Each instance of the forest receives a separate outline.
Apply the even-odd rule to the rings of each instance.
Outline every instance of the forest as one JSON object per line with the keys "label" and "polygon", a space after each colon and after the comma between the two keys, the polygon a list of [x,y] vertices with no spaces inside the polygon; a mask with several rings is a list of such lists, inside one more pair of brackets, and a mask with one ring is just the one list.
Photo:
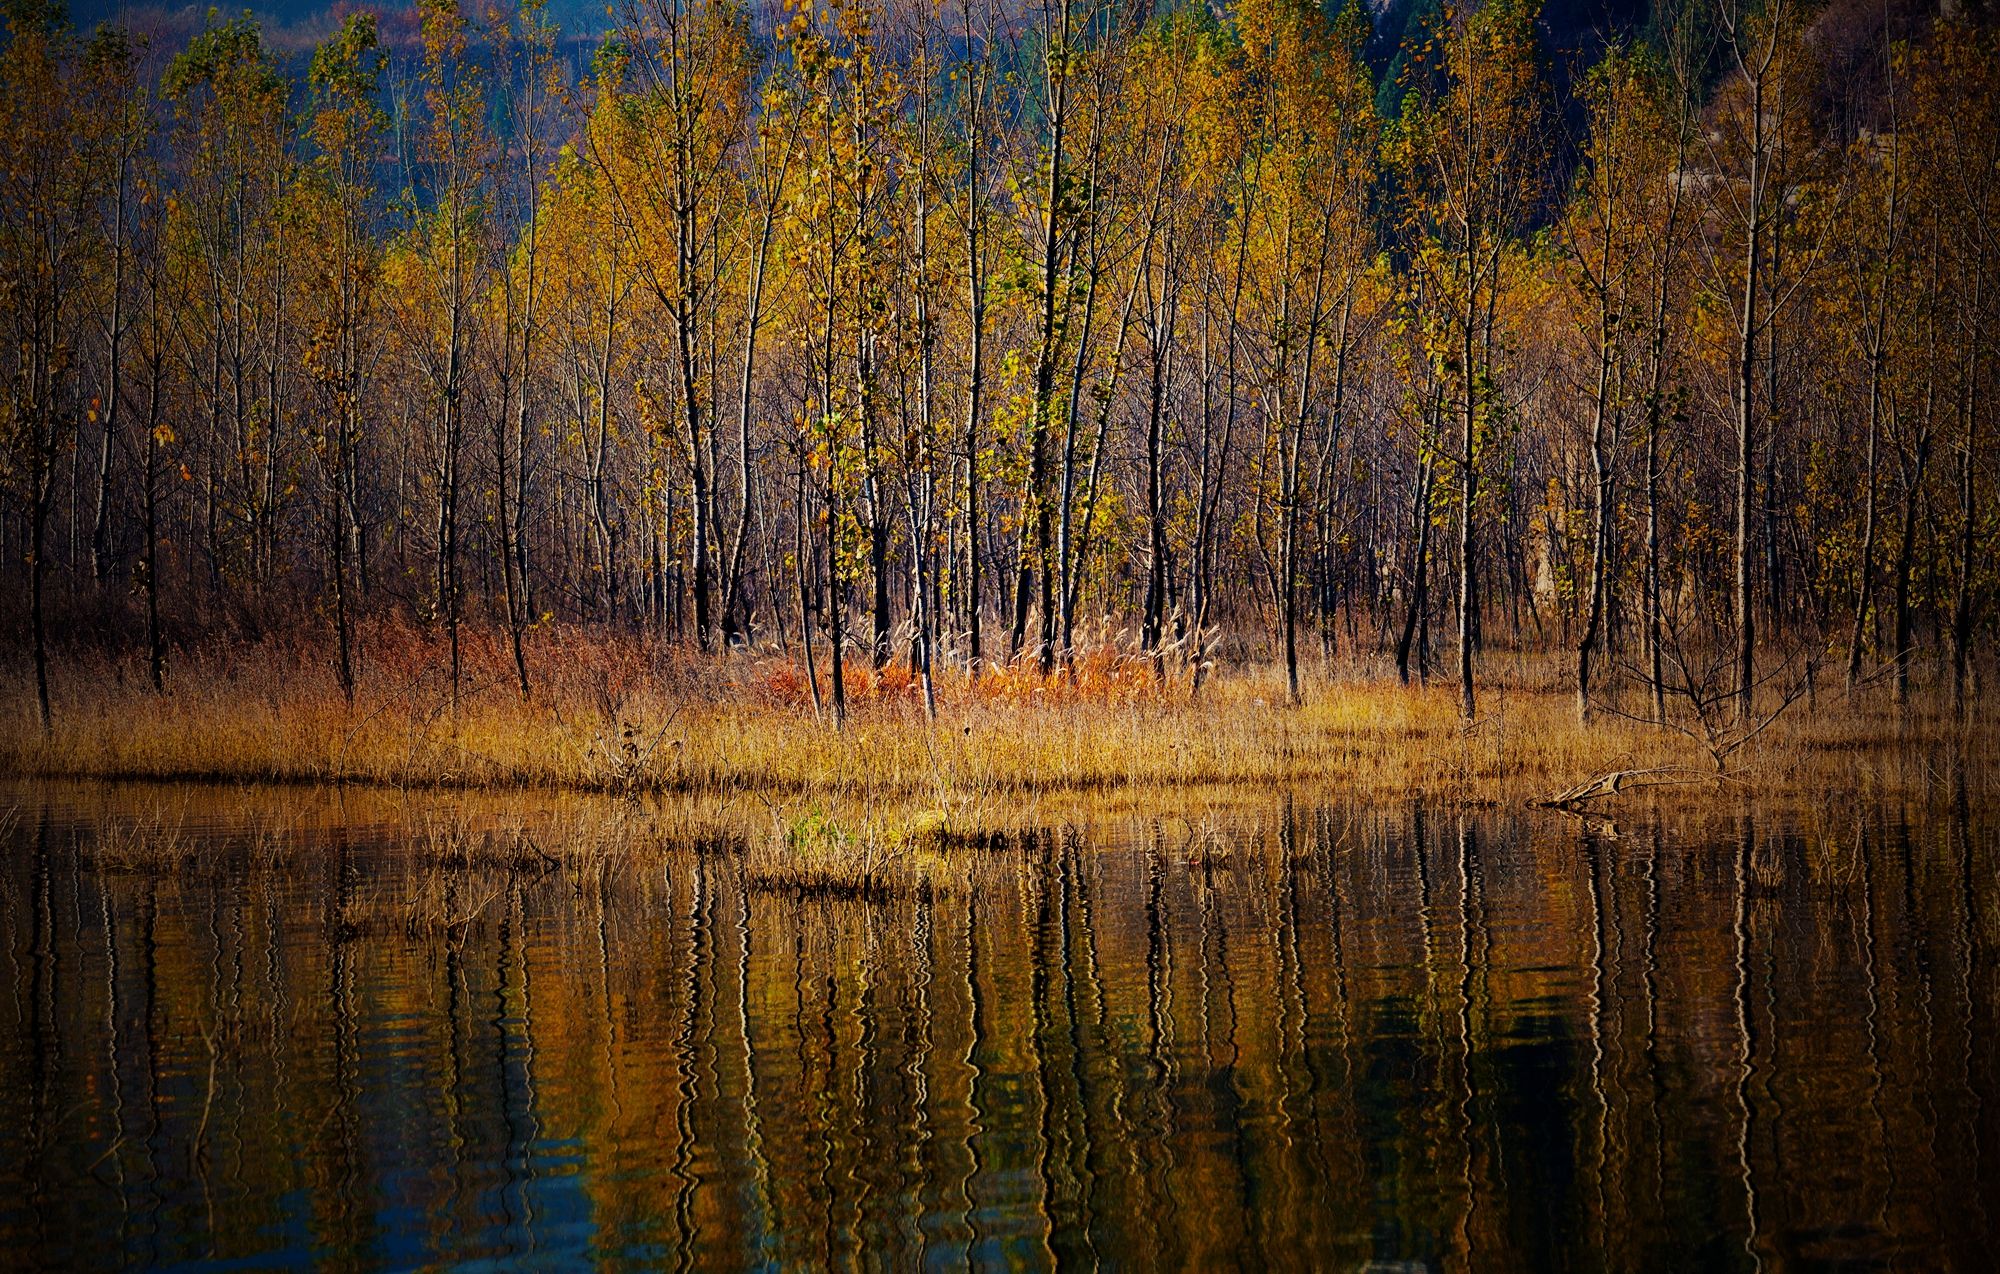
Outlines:
{"label": "forest", "polygon": [[336,8],[310,48],[270,40],[254,18],[215,13],[173,48],[110,21],[82,31],[46,0],[10,0],[0,67],[0,594],[10,700],[46,732],[110,670],[170,699],[195,661],[289,639],[347,703],[413,657],[436,674],[453,711],[476,689],[532,703],[577,643],[625,643],[726,662],[742,651],[796,670],[797,700],[835,723],[889,673],[934,715],[942,684],[1057,682],[1097,656],[1193,695],[1214,668],[1262,665],[1292,698],[1333,658],[1371,658],[1391,682],[1449,686],[1459,716],[1478,718],[1492,661],[1533,654],[1575,710],[1747,733],[1802,694],[1864,694],[1968,710],[1994,633],[2000,469],[1991,431],[2000,298],[2000,39],[1979,11],[1786,0],[1669,3],[1559,55],[1533,0],[1391,10],[1297,0],[1138,4],[1093,0],[620,0],[601,35],[564,36],[540,6],[420,0],[413,11]]}
{"label": "forest", "polygon": [[264,0],[256,12],[162,0],[0,0],[0,1250],[17,1269],[609,1269],[1783,1270],[2000,1269],[2000,376],[2000,1],[1924,0]]}

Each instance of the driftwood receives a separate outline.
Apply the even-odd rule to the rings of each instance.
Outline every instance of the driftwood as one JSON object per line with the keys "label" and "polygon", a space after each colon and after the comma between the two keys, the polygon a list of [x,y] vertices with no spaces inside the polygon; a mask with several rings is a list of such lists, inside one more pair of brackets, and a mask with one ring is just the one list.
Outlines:
{"label": "driftwood", "polygon": [[1590,801],[1638,787],[1681,785],[1696,782],[1720,780],[1727,776],[1719,772],[1681,766],[1669,766],[1641,769],[1612,771],[1579,784],[1554,795],[1533,800],[1530,805],[1547,808],[1575,809]]}

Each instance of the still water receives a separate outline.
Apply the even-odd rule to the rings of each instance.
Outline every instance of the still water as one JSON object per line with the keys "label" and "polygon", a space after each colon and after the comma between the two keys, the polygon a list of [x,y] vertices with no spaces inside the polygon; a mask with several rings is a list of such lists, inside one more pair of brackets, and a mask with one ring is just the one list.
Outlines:
{"label": "still water", "polygon": [[1282,797],[1188,818],[1171,799],[940,852],[924,887],[807,896],[761,882],[738,845],[658,844],[554,860],[491,833],[439,840],[377,813],[285,820],[285,795],[164,826],[138,817],[146,797],[26,791],[8,795],[0,892],[0,1246],[9,1267],[1012,1266],[1616,1269],[1989,1268],[2000,1214],[2000,1040],[1995,1033],[2000,855],[1990,822],[1964,805],[1772,812],[1745,805],[1625,810],[1617,822]]}

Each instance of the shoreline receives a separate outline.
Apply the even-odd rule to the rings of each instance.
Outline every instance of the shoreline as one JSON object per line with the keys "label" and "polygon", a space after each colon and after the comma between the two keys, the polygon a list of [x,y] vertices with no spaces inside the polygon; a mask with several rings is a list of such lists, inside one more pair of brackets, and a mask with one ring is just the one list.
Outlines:
{"label": "shoreline", "polygon": [[248,784],[445,792],[519,791],[721,799],[747,796],[946,805],[1012,799],[1172,789],[1350,789],[1380,799],[1409,797],[1469,806],[1538,804],[1598,784],[1575,804],[1611,808],[1641,789],[1735,790],[1763,800],[1836,791],[1907,796],[1963,781],[1985,796],[1993,785],[1992,724],[1979,715],[1961,721],[1923,695],[1901,710],[1878,695],[1796,703],[1722,758],[1723,770],[1695,730],[1665,728],[1606,711],[1584,725],[1545,657],[1494,656],[1484,715],[1465,726],[1450,688],[1407,686],[1362,666],[1315,674],[1297,706],[1285,701],[1280,671],[1257,665],[1217,673],[1197,696],[1130,656],[1098,657],[1096,671],[1045,684],[1008,669],[971,684],[953,673],[940,680],[938,716],[929,719],[906,676],[867,674],[844,729],[814,717],[795,663],[742,655],[657,666],[618,666],[617,652],[572,664],[527,702],[491,687],[462,698],[455,719],[433,678],[382,679],[348,707],[314,661],[262,661],[229,651],[184,671],[164,696],[132,677],[74,678],[52,733],[42,735],[17,684],[0,693],[0,709],[21,724],[0,737],[0,778],[176,784]]}

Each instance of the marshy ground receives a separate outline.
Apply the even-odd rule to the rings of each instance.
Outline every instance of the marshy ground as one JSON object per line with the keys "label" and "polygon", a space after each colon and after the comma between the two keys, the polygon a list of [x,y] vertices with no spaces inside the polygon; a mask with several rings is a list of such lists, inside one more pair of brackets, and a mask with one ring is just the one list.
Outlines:
{"label": "marshy ground", "polygon": [[1584,724],[1557,658],[1499,652],[1483,659],[1480,716],[1465,723],[1450,687],[1402,683],[1382,660],[1345,659],[1316,667],[1293,705],[1278,670],[1256,664],[1216,670],[1197,691],[1188,675],[1109,648],[1094,648],[1046,679],[1027,664],[939,674],[934,719],[907,670],[849,661],[849,715],[840,729],[814,703],[798,662],[773,655],[694,656],[630,643],[552,639],[525,700],[500,666],[473,665],[457,696],[421,650],[390,649],[347,704],[323,659],[284,645],[219,647],[181,660],[164,695],[123,662],[78,660],[61,690],[53,733],[35,731],[23,683],[7,683],[2,706],[18,724],[0,736],[0,773],[36,777],[666,793],[785,802],[887,802],[971,830],[1025,795],[1163,788],[1308,788],[1478,804],[1520,804],[1557,797],[1610,773],[1635,775],[1622,787],[1700,787],[1783,800],[1835,791],[1905,796],[1963,783],[1982,798],[1993,782],[1991,711],[1977,701],[1963,717],[1922,688],[1899,706],[1884,687],[1814,687],[1751,732],[1672,700],[1663,728],[1639,688],[1605,700]]}

